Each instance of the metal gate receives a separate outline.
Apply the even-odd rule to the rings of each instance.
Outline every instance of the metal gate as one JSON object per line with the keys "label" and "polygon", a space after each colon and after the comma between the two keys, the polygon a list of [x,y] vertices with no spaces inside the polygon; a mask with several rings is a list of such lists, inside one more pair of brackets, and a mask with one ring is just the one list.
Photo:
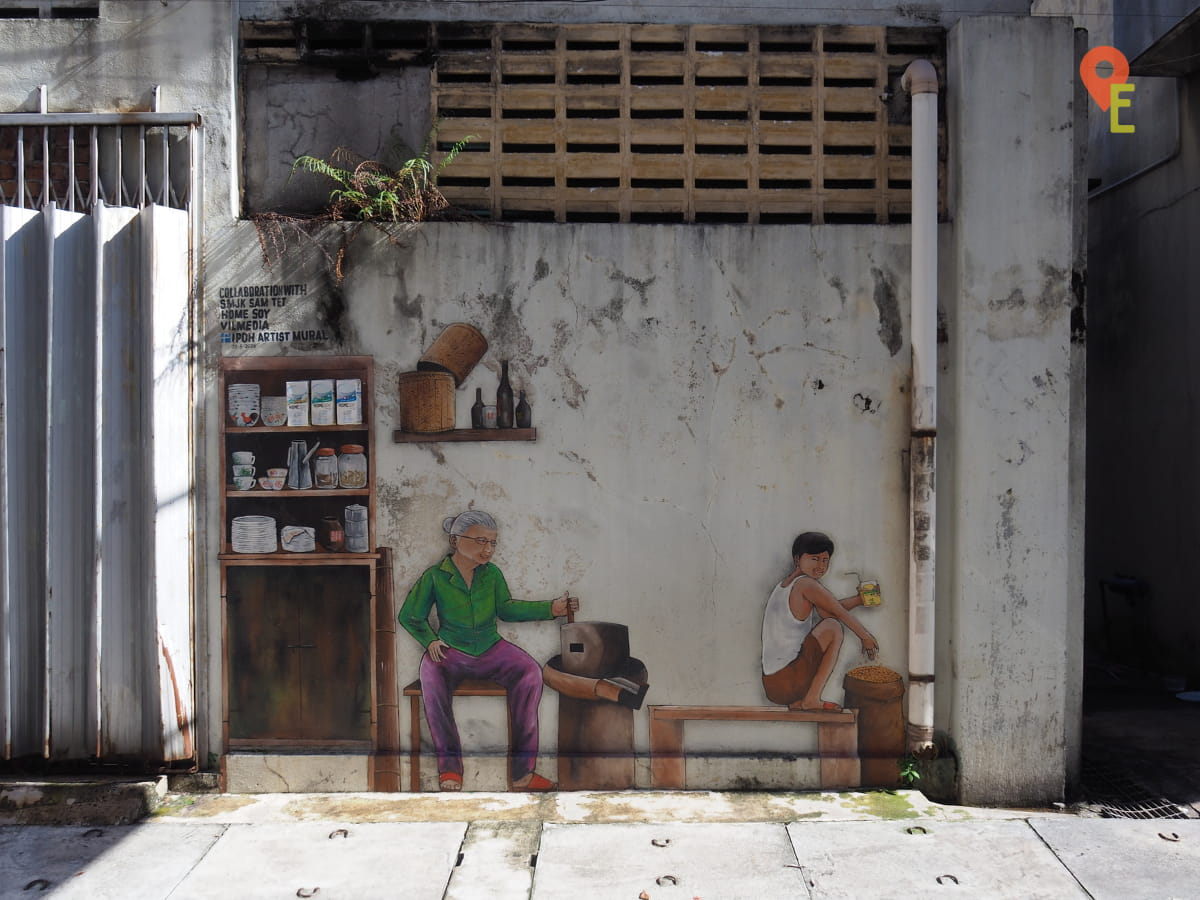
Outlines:
{"label": "metal gate", "polygon": [[0,116],[0,414],[0,726],[4,759],[154,763],[193,759],[194,663],[192,591],[192,251],[195,235],[197,120],[194,115],[146,114],[6,114]]}

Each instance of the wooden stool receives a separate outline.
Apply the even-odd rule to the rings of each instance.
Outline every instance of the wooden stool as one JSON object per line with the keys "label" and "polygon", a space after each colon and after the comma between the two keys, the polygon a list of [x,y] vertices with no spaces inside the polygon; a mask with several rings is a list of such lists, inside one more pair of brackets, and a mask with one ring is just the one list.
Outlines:
{"label": "wooden stool", "polygon": [[811,711],[791,710],[784,707],[724,706],[649,706],[650,732],[651,780],[654,789],[686,789],[683,735],[685,721],[776,722],[813,723],[817,725],[820,766],[820,787],[825,788],[851,788],[860,786],[860,767],[857,755],[857,710]]}
{"label": "wooden stool", "polygon": [[[410,791],[420,792],[421,699],[423,695],[419,678],[406,686],[403,691],[403,695],[410,698],[411,733],[410,756]],[[464,679],[453,693],[453,697],[486,697],[501,696],[507,698],[507,690],[495,681],[484,679]],[[511,750],[512,732],[511,718],[506,714],[506,720],[508,727],[508,746]],[[506,780],[511,791],[511,772],[506,771]]]}

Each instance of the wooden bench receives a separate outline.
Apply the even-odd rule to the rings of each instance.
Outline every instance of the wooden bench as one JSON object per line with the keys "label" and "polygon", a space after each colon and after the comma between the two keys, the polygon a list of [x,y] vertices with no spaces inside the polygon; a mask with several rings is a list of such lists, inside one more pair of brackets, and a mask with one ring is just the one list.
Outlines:
{"label": "wooden bench", "polygon": [[[411,733],[410,756],[410,788],[412,792],[420,792],[421,703],[422,693],[419,678],[406,686],[403,691],[403,695],[410,698]],[[498,696],[507,698],[507,690],[497,682],[485,679],[465,679],[454,692],[453,697],[491,697]],[[506,715],[508,726],[508,741],[507,746],[511,748],[512,731],[510,718]]]}
{"label": "wooden bench", "polygon": [[779,707],[741,706],[651,705],[649,730],[652,787],[666,789],[684,789],[686,785],[685,758],[683,747],[684,722],[688,721],[781,722],[816,723],[818,735],[818,753],[820,760],[820,787],[825,788],[857,788],[861,782],[858,748],[857,710],[823,711],[802,711]]}

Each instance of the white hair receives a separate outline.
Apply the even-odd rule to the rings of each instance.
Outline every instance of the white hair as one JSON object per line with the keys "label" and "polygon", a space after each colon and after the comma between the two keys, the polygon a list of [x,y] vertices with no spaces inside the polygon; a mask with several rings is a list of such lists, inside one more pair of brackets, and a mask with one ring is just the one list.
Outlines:
{"label": "white hair", "polygon": [[456,516],[451,516],[444,519],[442,525],[444,531],[451,536],[457,536],[464,535],[468,529],[474,526],[480,526],[493,531],[499,530],[492,515],[480,510],[468,510]]}

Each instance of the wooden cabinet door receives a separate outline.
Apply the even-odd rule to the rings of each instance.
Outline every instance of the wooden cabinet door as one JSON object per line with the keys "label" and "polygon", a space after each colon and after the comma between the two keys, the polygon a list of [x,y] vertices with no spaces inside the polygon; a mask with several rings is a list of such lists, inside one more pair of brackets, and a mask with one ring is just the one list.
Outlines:
{"label": "wooden cabinet door", "polygon": [[299,691],[303,708],[303,738],[312,741],[371,740],[370,633],[370,594],[367,582],[370,569],[362,566],[348,567],[312,567],[292,570],[304,599],[295,606],[303,646],[300,652]]}
{"label": "wooden cabinet door", "polygon": [[230,739],[305,744],[371,740],[370,631],[369,566],[238,567],[228,568],[226,612]]}

